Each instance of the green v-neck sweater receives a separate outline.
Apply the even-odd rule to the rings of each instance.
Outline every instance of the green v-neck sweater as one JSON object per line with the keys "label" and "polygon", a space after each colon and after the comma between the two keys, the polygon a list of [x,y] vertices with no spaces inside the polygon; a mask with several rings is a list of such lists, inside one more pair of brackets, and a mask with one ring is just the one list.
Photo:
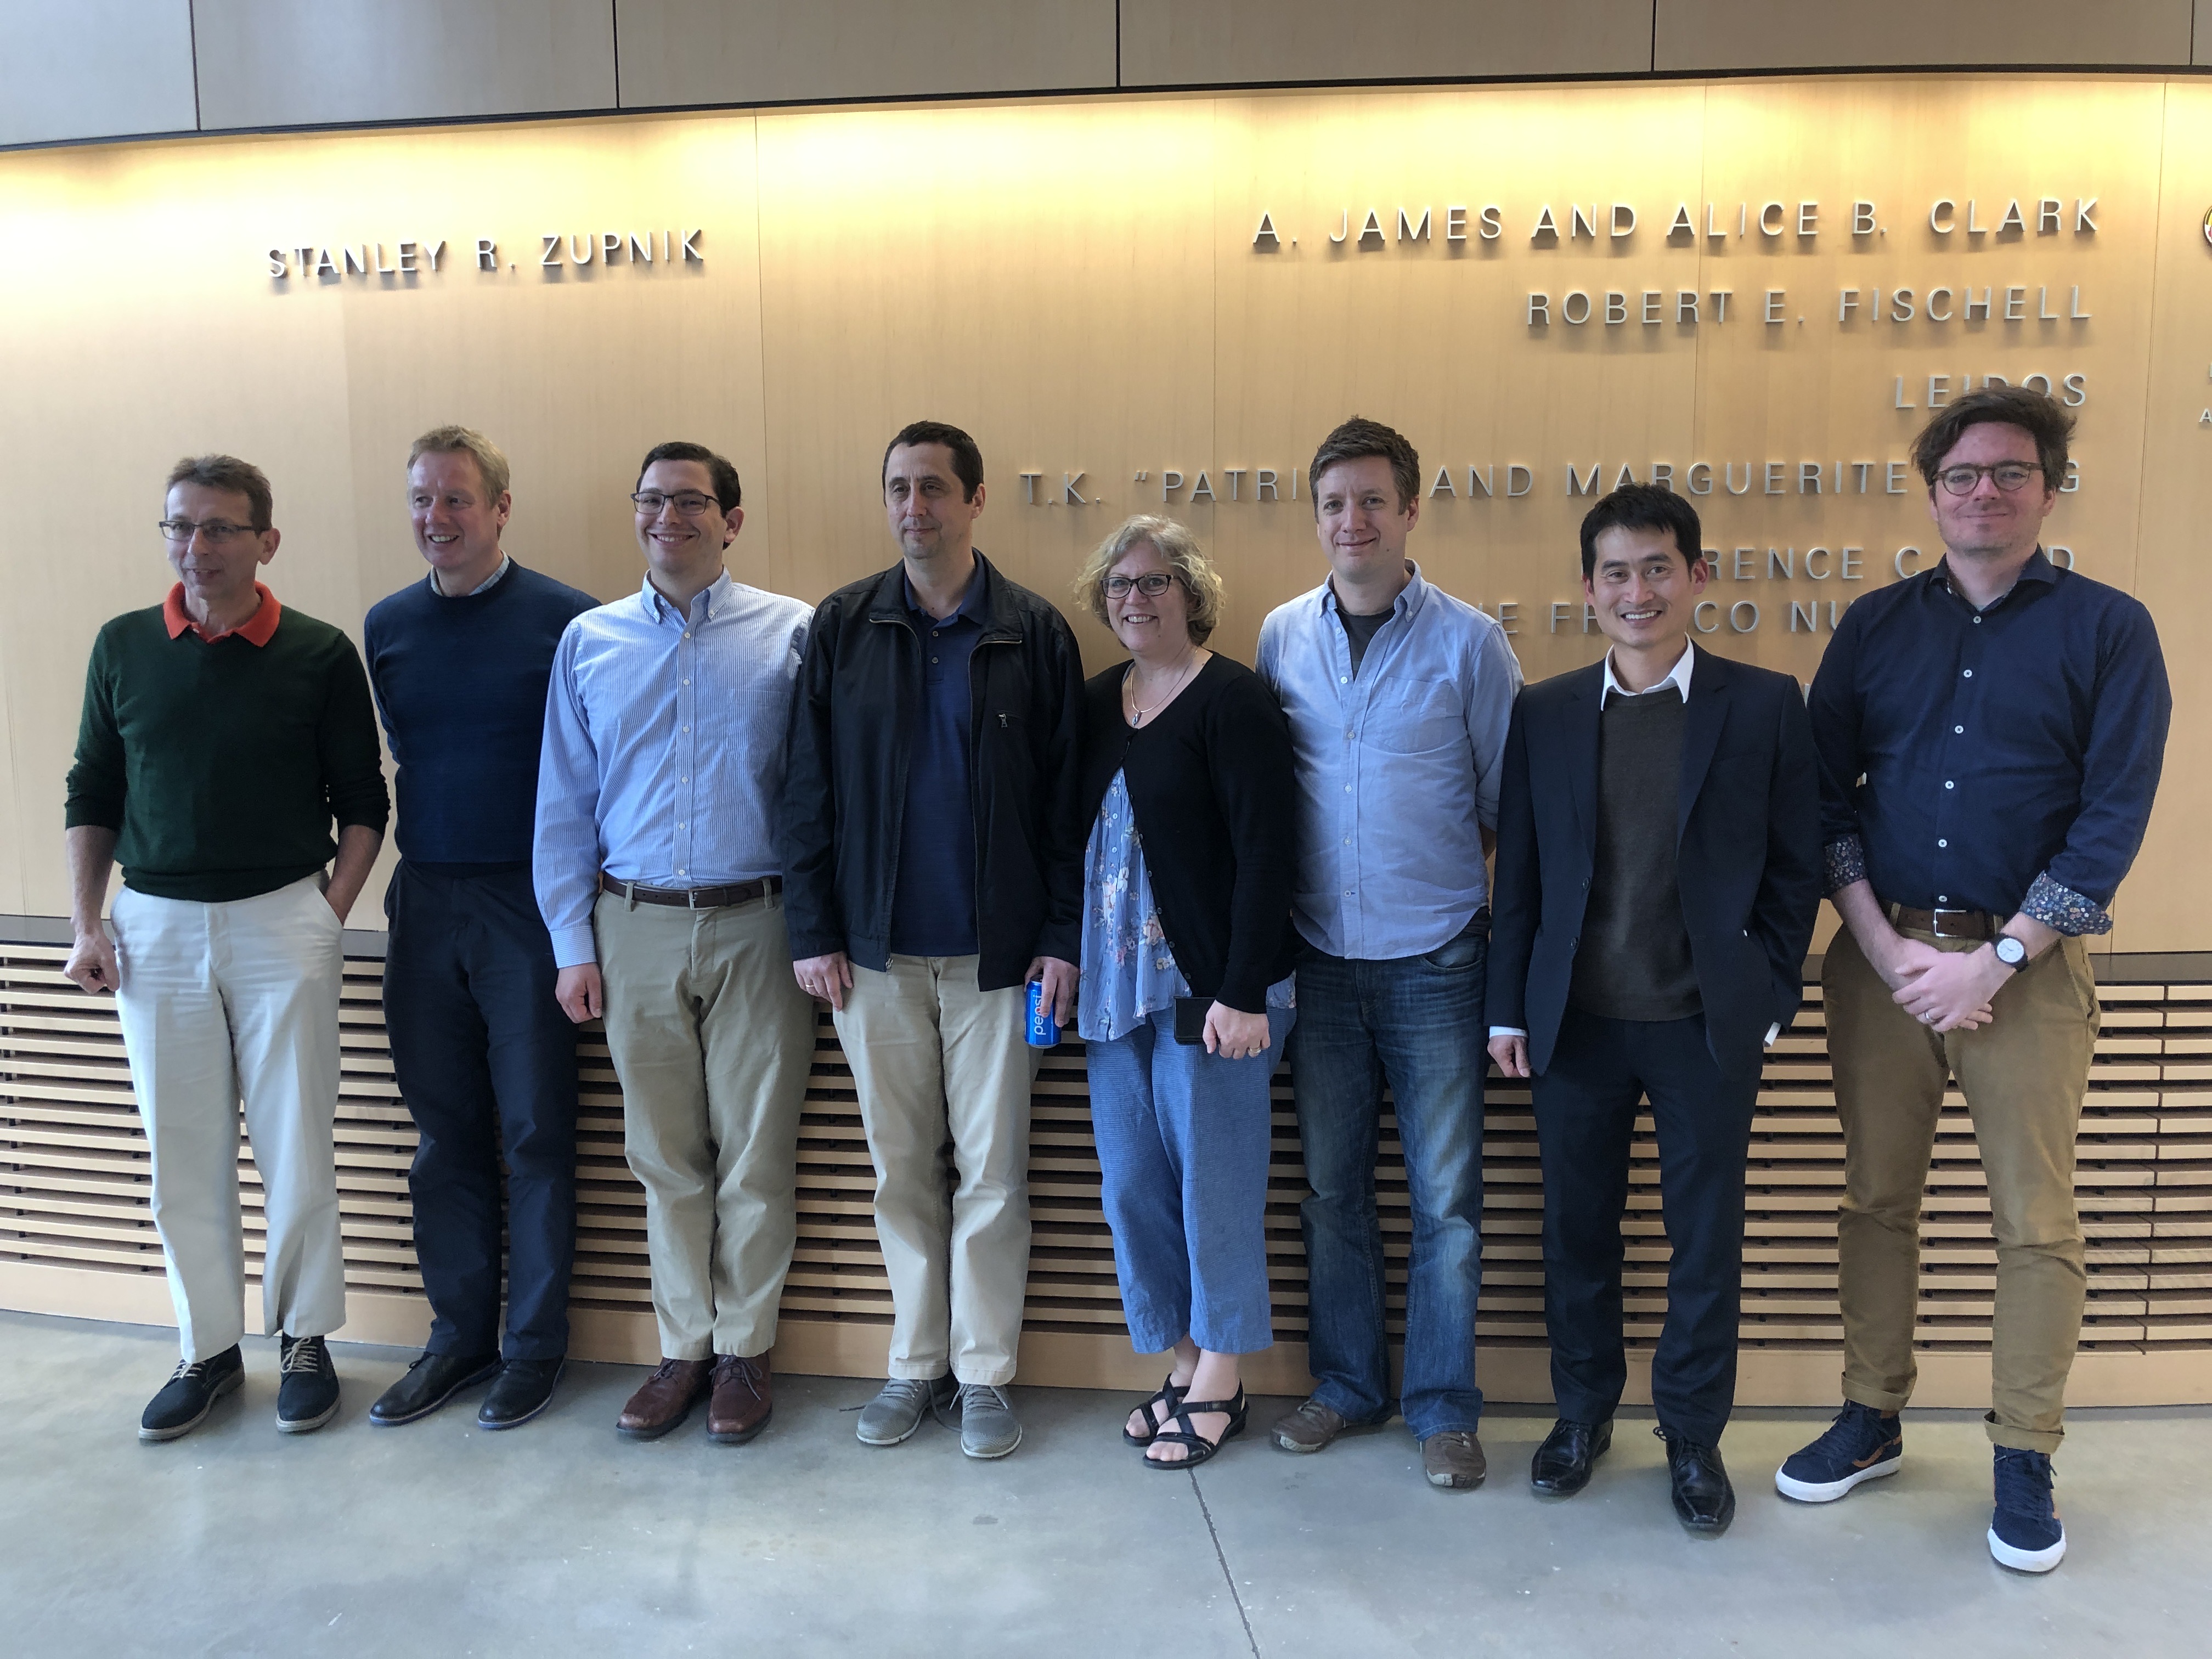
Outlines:
{"label": "green v-neck sweater", "polygon": [[336,854],[331,823],[385,830],[390,809],[369,687],[356,648],[340,629],[287,606],[265,646],[232,635],[210,644],[189,629],[172,640],[160,605],[114,617],[98,634],[89,660],[76,761],[68,775],[66,823],[113,829],[126,886],[152,896],[222,903],[270,892],[324,868]]}

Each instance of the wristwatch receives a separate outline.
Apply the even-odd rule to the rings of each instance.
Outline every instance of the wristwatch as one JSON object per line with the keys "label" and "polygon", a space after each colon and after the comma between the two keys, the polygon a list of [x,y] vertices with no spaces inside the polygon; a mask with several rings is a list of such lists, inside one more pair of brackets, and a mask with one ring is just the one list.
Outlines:
{"label": "wristwatch", "polygon": [[2016,971],[2024,965],[2027,958],[2027,951],[2024,943],[2014,936],[2000,933],[1994,941],[1993,947],[1997,959],[2008,969]]}

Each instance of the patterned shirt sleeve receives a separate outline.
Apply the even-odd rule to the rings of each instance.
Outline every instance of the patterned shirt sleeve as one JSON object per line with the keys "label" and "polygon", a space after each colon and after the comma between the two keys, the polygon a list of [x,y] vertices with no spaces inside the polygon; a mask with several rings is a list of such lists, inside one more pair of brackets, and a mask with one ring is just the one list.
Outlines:
{"label": "patterned shirt sleeve", "polygon": [[2019,911],[2066,937],[2110,933],[2114,924],[2108,912],[2090,899],[2053,879],[2047,872],[2036,877],[2020,908]]}
{"label": "patterned shirt sleeve", "polygon": [[1844,887],[1868,878],[1862,837],[1854,832],[1830,841],[1825,846],[1825,896],[1830,897]]}

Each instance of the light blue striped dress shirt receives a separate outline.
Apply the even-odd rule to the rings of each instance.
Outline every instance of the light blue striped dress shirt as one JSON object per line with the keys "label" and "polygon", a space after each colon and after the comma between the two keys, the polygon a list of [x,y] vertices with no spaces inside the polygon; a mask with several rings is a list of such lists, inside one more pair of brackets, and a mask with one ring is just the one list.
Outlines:
{"label": "light blue striped dress shirt", "polygon": [[1261,629],[1256,670],[1277,695],[1291,725],[1297,778],[1298,869],[1292,896],[1293,919],[1306,942],[1334,957],[1384,961],[1428,953],[1458,935],[1488,897],[1480,829],[1494,828],[1507,727],[1522,672],[1500,625],[1489,616],[1427,584],[1409,560],[1410,581],[1367,647],[1357,675],[1329,582],[1273,611]]}
{"label": "light blue striped dress shirt", "polygon": [[600,872],[652,886],[695,889],[781,874],[774,833],[784,775],[787,720],[811,609],[802,602],[732,582],[726,570],[681,613],[646,580],[639,592],[586,613],[568,624],[556,651],[549,691],[539,781],[534,854],[535,891],[561,968],[597,961],[591,918]]}

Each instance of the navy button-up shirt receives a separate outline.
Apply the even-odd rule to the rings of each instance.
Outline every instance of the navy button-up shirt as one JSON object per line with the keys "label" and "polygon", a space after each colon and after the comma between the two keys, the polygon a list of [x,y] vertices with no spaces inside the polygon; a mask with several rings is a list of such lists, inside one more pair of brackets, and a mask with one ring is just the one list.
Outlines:
{"label": "navy button-up shirt", "polygon": [[902,580],[908,618],[923,651],[924,700],[913,713],[898,869],[895,881],[888,944],[892,953],[930,957],[964,956],[980,951],[975,889],[975,851],[971,767],[972,728],[969,666],[987,617],[982,570],[978,564],[957,611],[942,620],[929,616],[902,572]]}
{"label": "navy button-up shirt", "polygon": [[2110,932],[2108,907],[2140,847],[2158,783],[2172,703],[2160,646],[2148,611],[2125,592],[2053,565],[2039,549],[2005,597],[1979,612],[1951,585],[1947,563],[1857,599],[1843,615],[1814,681],[1808,706],[1820,762],[1828,892],[1864,878],[1885,903],[2027,915],[2068,936]]}

